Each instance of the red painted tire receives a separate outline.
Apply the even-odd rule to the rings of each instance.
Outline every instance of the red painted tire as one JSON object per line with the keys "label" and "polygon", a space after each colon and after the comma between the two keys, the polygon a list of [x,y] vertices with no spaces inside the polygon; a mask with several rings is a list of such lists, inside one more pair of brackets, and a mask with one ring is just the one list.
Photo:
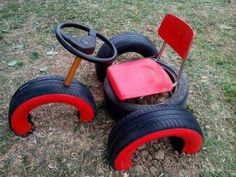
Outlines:
{"label": "red painted tire", "polygon": [[69,104],[75,107],[79,110],[80,114],[80,118],[82,122],[87,122],[92,121],[95,116],[96,108],[95,102],[93,97],[91,93],[87,87],[83,84],[78,81],[74,80],[69,87],[68,87],[63,84],[64,78],[59,76],[47,76],[34,79],[24,84],[16,91],[12,97],[9,108],[9,115],[8,113],[10,127],[15,134],[23,137],[33,132],[33,124],[30,119],[30,112],[37,107],[44,104],[53,103],[64,103]]}
{"label": "red painted tire", "polygon": [[159,106],[152,106],[142,109],[136,111],[128,115],[117,124],[112,130],[109,136],[108,141],[108,147],[109,159],[113,168],[120,171],[127,170],[132,166],[131,157],[138,147],[153,140],[163,138],[169,137],[174,139],[176,141],[172,141],[174,147],[181,151],[185,153],[193,154],[198,152],[201,148],[203,141],[203,136],[202,131],[197,121],[190,112],[185,109],[181,107],[170,105],[161,105]]}

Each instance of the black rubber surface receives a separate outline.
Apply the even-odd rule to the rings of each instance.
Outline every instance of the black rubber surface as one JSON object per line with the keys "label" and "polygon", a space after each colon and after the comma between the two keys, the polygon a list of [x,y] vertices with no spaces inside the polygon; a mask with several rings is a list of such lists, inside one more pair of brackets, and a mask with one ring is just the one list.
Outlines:
{"label": "black rubber surface", "polygon": [[[104,82],[104,88],[106,97],[106,105],[108,110],[113,116],[116,120],[120,120],[123,117],[132,112],[145,107],[149,106],[151,105],[143,105],[134,103],[130,103],[125,101],[121,101],[117,98],[112,89],[107,78],[106,78]],[[177,105],[184,106],[186,102],[188,94],[188,83],[186,77],[182,74],[178,83],[175,88],[174,87],[173,93],[169,99],[162,103],[157,104],[153,104],[156,105],[164,104]],[[165,62],[161,61],[157,62],[162,66],[169,75],[172,80],[173,84],[176,80],[176,77],[178,72],[177,68]]]}
{"label": "black rubber surface", "polygon": [[50,94],[66,94],[75,96],[80,98],[87,102],[92,108],[96,113],[96,105],[93,97],[91,92],[90,91],[85,85],[78,81],[74,80],[72,82],[70,86],[68,87],[63,84],[64,80],[64,78],[59,76],[45,76],[43,77],[36,78],[27,82],[17,89],[13,96],[12,96],[9,107],[9,112],[8,116],[9,120],[9,124],[10,124],[12,115],[17,108],[19,106],[23,103],[32,98],[39,96]]}
{"label": "black rubber surface", "polygon": [[[144,57],[149,57],[157,55],[158,52],[155,46],[151,40],[147,37],[141,34],[132,32],[125,32],[112,37],[109,39],[114,45],[116,47],[118,56],[125,53],[130,52],[134,52],[139,54],[143,56]],[[98,63],[100,64],[96,64],[96,73],[99,80],[103,82],[105,78],[107,68],[113,63]],[[104,44],[99,50],[97,56],[97,57],[102,58],[106,58],[110,56],[111,56],[113,51],[111,49],[108,45]]]}
{"label": "black rubber surface", "polygon": [[[109,136],[108,141],[108,154],[110,163],[114,168],[114,162],[119,153],[127,146],[136,140],[142,137],[151,133],[163,130],[173,129],[180,128],[189,129],[195,131],[203,137],[203,134],[201,128],[196,120],[191,113],[182,107],[178,106],[170,105],[161,105],[157,106],[151,106],[136,111],[130,114],[125,117],[114,126]],[[183,144],[178,144],[183,141],[172,141],[175,149],[182,150]],[[176,137],[171,137],[177,139],[181,139]]]}

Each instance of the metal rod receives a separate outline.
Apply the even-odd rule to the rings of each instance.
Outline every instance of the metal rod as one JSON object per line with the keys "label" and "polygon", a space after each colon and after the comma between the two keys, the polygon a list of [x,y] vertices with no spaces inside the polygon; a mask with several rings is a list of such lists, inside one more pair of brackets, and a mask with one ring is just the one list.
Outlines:
{"label": "metal rod", "polygon": [[77,69],[78,69],[79,66],[81,61],[81,58],[77,57],[75,57],[75,58],[72,65],[71,66],[71,67],[64,81],[64,85],[69,86],[71,83],[73,79]]}
{"label": "metal rod", "polygon": [[185,62],[187,60],[182,60],[182,62],[177,76],[175,85],[178,83],[183,71]]}
{"label": "metal rod", "polygon": [[158,61],[161,57],[166,46],[166,42],[164,41],[158,54],[157,57],[156,61]]}

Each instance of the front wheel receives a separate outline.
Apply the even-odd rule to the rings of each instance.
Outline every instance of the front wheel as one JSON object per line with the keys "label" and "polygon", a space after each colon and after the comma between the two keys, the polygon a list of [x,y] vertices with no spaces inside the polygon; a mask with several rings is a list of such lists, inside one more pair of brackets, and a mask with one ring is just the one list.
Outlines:
{"label": "front wheel", "polygon": [[69,87],[63,84],[65,78],[58,76],[47,76],[45,77],[41,77],[31,80],[24,84],[16,91],[12,97],[9,108],[9,115],[8,113],[10,127],[15,134],[21,136],[26,136],[33,132],[33,124],[30,119],[30,112],[37,107],[45,104],[52,103],[63,103],[71,105],[75,107],[79,110],[80,114],[80,118],[82,122],[87,122],[92,121],[95,116],[96,108],[95,102],[93,97],[89,89],[83,84],[78,81],[74,80]]}

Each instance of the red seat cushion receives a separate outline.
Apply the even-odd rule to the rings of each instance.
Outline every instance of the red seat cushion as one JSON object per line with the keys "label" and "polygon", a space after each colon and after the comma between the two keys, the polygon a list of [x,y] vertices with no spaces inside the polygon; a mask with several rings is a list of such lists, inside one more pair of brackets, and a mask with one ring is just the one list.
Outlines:
{"label": "red seat cushion", "polygon": [[134,98],[151,95],[165,92],[173,90],[173,84],[170,78],[164,69],[157,63],[153,59],[149,58],[143,58],[145,59],[140,59],[124,63],[112,65],[108,68],[107,72],[107,76],[113,90],[118,99],[123,100]]}

